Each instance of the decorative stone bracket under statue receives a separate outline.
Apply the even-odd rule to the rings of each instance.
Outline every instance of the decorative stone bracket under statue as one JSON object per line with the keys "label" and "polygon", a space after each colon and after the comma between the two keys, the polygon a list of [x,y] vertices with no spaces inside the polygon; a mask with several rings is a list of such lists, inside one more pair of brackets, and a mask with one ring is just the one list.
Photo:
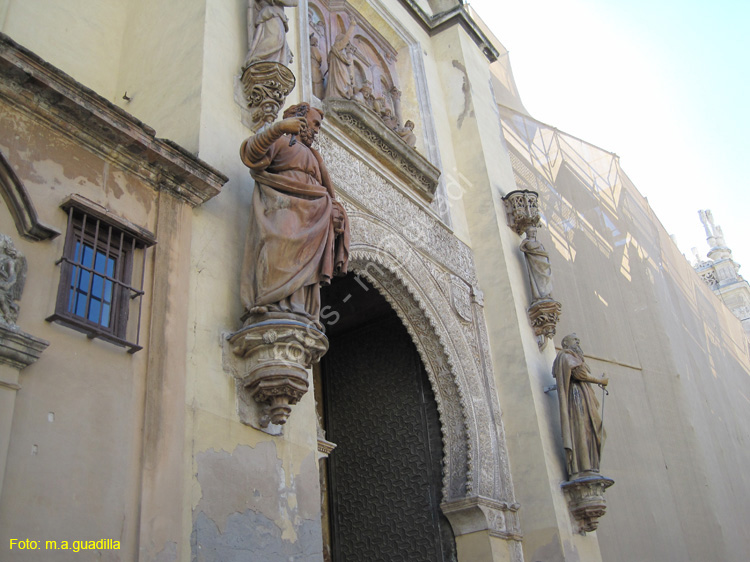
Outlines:
{"label": "decorative stone bracket under statue", "polygon": [[537,203],[538,193],[527,190],[518,190],[510,193],[503,198],[509,226],[519,235],[525,233],[525,237],[518,248],[524,253],[532,296],[532,301],[527,310],[528,315],[538,341],[539,350],[544,350],[548,341],[554,337],[562,308],[561,304],[552,298],[552,275],[549,255],[542,244],[535,238],[540,221]]}
{"label": "decorative stone bracket under statue", "polygon": [[308,370],[328,351],[328,341],[325,335],[309,324],[287,320],[270,320],[247,326],[227,337],[233,353],[240,361],[234,360],[233,373],[236,377],[240,403],[239,411],[241,422],[273,434],[281,434],[281,426],[288,420],[292,405],[296,404],[309,389]]}
{"label": "decorative stone bracket under statue", "polygon": [[553,364],[553,375],[557,381],[556,387],[559,405],[562,439],[568,480],[560,486],[568,498],[569,507],[574,518],[578,521],[581,533],[597,530],[600,518],[606,513],[605,491],[615,481],[600,474],[600,459],[606,435],[603,425],[603,402],[601,415],[593,386],[597,385],[604,389],[608,384],[608,378],[604,375],[600,378],[594,377],[586,364],[580,341],[574,333],[562,339],[562,347]]}
{"label": "decorative stone bracket under statue", "polygon": [[600,518],[604,516],[606,511],[606,501],[604,497],[604,491],[615,483],[612,479],[600,475],[596,475],[565,482],[560,486],[568,497],[568,503],[571,513],[579,523],[581,533],[595,531],[598,527]]}

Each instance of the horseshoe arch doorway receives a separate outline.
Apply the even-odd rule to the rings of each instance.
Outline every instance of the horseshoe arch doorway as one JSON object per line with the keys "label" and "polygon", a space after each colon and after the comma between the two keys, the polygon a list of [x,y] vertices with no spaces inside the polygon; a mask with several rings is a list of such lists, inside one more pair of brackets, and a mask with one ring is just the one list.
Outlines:
{"label": "horseshoe arch doorway", "polygon": [[350,273],[322,291],[322,318],[330,343],[330,349],[315,372],[315,389],[319,420],[327,440],[337,445],[329,457],[321,460],[321,487],[323,498],[324,557],[325,562],[452,562],[456,560],[456,546],[451,527],[439,507],[442,497],[443,442],[437,406],[427,373],[415,346],[397,314],[383,296],[365,279]]}

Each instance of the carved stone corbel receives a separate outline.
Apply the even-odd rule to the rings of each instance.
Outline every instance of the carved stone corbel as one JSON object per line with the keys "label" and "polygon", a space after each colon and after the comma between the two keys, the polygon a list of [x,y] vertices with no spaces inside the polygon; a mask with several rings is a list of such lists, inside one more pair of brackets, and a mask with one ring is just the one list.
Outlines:
{"label": "carved stone corbel", "polygon": [[551,299],[534,300],[527,310],[528,315],[535,334],[537,338],[540,350],[544,349],[548,340],[552,339],[556,332],[556,328],[562,308],[561,303]]}
{"label": "carved stone corbel", "polygon": [[603,476],[590,476],[570,481],[564,482],[561,486],[568,498],[569,507],[574,517],[578,522],[582,534],[597,530],[600,518],[606,513],[606,501],[604,497],[605,490],[614,484],[614,480]]}
{"label": "carved stone corbel", "polygon": [[249,64],[243,68],[241,79],[244,95],[251,114],[251,128],[256,133],[264,124],[269,124],[276,120],[277,116],[287,97],[295,87],[296,81],[293,72],[284,65],[277,62],[257,61]]}
{"label": "carved stone corbel", "polygon": [[234,354],[242,360],[242,365],[236,375],[242,392],[241,401],[253,400],[262,406],[262,414],[257,421],[244,416],[240,407],[241,421],[249,425],[257,423],[265,430],[271,424],[278,426],[285,424],[291,412],[291,406],[297,403],[307,391],[309,387],[307,370],[323,356],[328,349],[328,341],[325,335],[310,325],[290,320],[270,320],[247,326],[227,337]]}
{"label": "carved stone corbel", "polygon": [[509,503],[479,496],[475,496],[459,500],[441,503],[441,509],[449,521],[455,535],[459,536],[487,530],[489,535],[508,540],[520,541],[522,537],[520,530],[520,521],[518,515],[519,503]]}

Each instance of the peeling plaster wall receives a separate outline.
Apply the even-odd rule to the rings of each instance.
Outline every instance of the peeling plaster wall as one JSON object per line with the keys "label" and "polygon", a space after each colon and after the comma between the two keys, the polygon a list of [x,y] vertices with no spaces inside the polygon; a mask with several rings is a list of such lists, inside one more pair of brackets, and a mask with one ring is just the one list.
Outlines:
{"label": "peeling plaster wall", "polygon": [[[22,330],[51,342],[38,361],[20,372],[4,483],[0,500],[0,558],[10,561],[30,559],[28,551],[8,551],[9,539],[76,540],[109,538],[121,542],[120,559],[135,559],[140,468],[142,404],[148,350],[130,356],[125,349],[102,341],[87,339],[85,335],[61,325],[48,323],[44,319],[54,312],[60,272],[56,261],[62,256],[68,215],[58,207],[68,195],[76,193],[108,208],[111,212],[152,231],[156,230],[156,192],[136,178],[86,150],[72,140],[3,104],[0,113],[0,149],[31,197],[41,220],[63,233],[52,241],[33,242],[19,236],[4,201],[0,198],[0,231],[12,237],[29,262],[27,280],[21,301],[18,323]],[[152,303],[149,291],[143,301],[143,316],[148,319]],[[73,553],[58,553],[56,560],[79,560],[81,555]],[[141,328],[141,341],[148,341],[148,325]],[[146,275],[151,275],[152,265],[148,260]],[[103,560],[116,560],[110,551]]]}
{"label": "peeling plaster wall", "polygon": [[277,457],[275,442],[261,442],[254,448],[241,444],[232,452],[209,450],[198,454],[196,458],[198,482],[202,497],[193,512],[193,528],[191,537],[192,557],[199,562],[263,559],[269,562],[285,562],[290,559],[305,561],[319,561],[322,555],[322,536],[320,522],[319,491],[315,456],[312,452],[303,460],[298,473],[287,476],[282,461]]}

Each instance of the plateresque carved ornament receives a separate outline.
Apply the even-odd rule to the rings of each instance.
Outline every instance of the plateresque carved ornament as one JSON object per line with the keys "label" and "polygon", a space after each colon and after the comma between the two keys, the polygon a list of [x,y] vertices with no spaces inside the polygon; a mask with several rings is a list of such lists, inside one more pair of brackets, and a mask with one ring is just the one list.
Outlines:
{"label": "plateresque carved ornament", "polygon": [[538,193],[528,190],[518,190],[508,193],[503,199],[505,205],[508,224],[517,234],[521,235],[528,227],[532,226],[537,227],[540,221],[540,217],[537,204],[538,202]]}
{"label": "plateresque carved ornament", "polygon": [[561,488],[568,494],[570,511],[578,522],[582,533],[594,531],[598,528],[599,520],[606,512],[606,501],[604,497],[604,491],[614,484],[614,480],[601,476],[594,476],[563,483]]}
{"label": "plateresque carved ornament", "polygon": [[291,412],[291,406],[297,403],[307,391],[309,387],[307,370],[325,354],[328,349],[328,340],[323,334],[303,323],[291,321],[271,321],[248,326],[230,336],[229,341],[236,356],[241,357],[245,364],[240,380],[245,390],[256,402],[265,405],[263,418],[260,423],[265,427],[270,423],[281,425],[285,424]]}
{"label": "plateresque carved ornament", "polygon": [[275,121],[286,98],[294,88],[296,83],[293,73],[285,66],[278,62],[253,62],[244,68],[241,79],[246,100],[251,113],[253,131],[257,132],[262,127]]}

